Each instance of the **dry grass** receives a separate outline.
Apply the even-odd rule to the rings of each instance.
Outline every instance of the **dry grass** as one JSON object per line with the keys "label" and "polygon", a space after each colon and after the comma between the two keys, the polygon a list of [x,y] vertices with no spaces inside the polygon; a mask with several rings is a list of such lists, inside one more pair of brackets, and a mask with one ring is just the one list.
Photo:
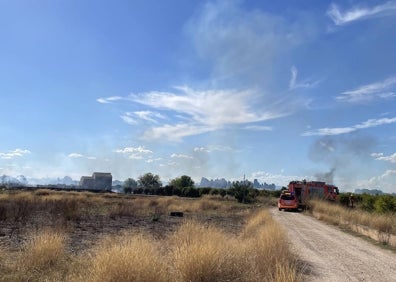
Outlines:
{"label": "dry grass", "polygon": [[396,216],[393,214],[381,214],[355,209],[346,208],[337,204],[320,201],[311,201],[311,210],[315,216],[322,220],[332,224],[342,226],[356,231],[360,226],[367,227],[374,230],[378,234],[373,234],[373,238],[378,238],[379,241],[384,244],[388,244],[391,235],[396,235]]}
{"label": "dry grass", "polygon": [[[294,254],[290,252],[288,243],[283,231],[272,219],[268,211],[219,199],[215,197],[206,197],[194,200],[175,197],[140,197],[117,195],[110,197],[103,197],[86,193],[71,193],[44,191],[37,191],[33,193],[15,193],[0,197],[0,204],[17,203],[22,209],[33,210],[44,209],[69,221],[77,221],[87,214],[97,213],[108,216],[108,220],[115,220],[119,217],[142,215],[149,215],[154,211],[165,213],[172,211],[179,211],[196,215],[185,221],[171,232],[159,238],[137,229],[126,231],[120,235],[107,236],[97,241],[94,246],[78,254],[69,252],[66,246],[70,238],[68,229],[45,228],[29,234],[18,252],[13,254],[0,248],[0,281],[174,281],[178,282],[191,281],[301,281]],[[242,229],[230,229],[225,225],[217,225],[205,223],[199,218],[199,214],[210,214],[209,218],[214,219],[220,214],[231,216],[234,212],[244,216],[246,221]],[[31,219],[28,213],[25,220]],[[9,216],[7,220],[15,220]],[[7,206],[8,213],[11,206]]]}
{"label": "dry grass", "polygon": [[352,225],[357,224],[367,226],[377,230],[381,232],[387,232],[391,234],[396,234],[396,217],[392,214],[380,214],[368,212],[357,209],[350,209],[334,204],[322,201],[312,201],[312,207],[313,211],[320,213],[321,218],[325,220],[334,224],[341,225]]}
{"label": "dry grass", "polygon": [[171,258],[174,274],[173,276],[175,281],[234,281],[243,276],[243,272],[238,261],[237,250],[234,248],[236,239],[217,228],[209,226],[203,226],[196,222],[185,222],[180,228],[170,239],[171,243]]}
{"label": "dry grass", "polygon": [[297,274],[297,263],[289,248],[288,242],[286,238],[283,230],[271,217],[268,211],[265,210],[253,215],[248,221],[241,238],[240,246],[244,246],[244,251],[248,257],[244,258],[248,261],[248,267],[251,267],[250,273],[254,273],[256,274],[251,281],[298,281],[301,279]]}
{"label": "dry grass", "polygon": [[58,231],[48,230],[44,230],[34,235],[26,244],[25,248],[21,254],[19,266],[24,269],[31,270],[43,270],[57,264],[64,257],[65,253],[65,235]]}
{"label": "dry grass", "polygon": [[32,235],[30,240],[26,242],[13,263],[8,266],[12,273],[5,277],[4,281],[50,281],[63,280],[72,265],[68,255],[65,250],[65,235],[62,231],[45,229]]}
{"label": "dry grass", "polygon": [[156,242],[152,239],[142,234],[140,235],[128,235],[118,238],[105,238],[88,258],[89,262],[87,275],[82,277],[84,281],[141,281],[145,282],[158,281],[168,281],[165,261],[161,256]]}
{"label": "dry grass", "polygon": [[234,236],[212,226],[204,226],[195,222],[187,222],[171,237],[172,255],[175,281],[300,281],[293,254],[289,250],[288,243],[282,230],[271,218],[267,211],[262,211],[249,218],[245,229],[240,236]]}

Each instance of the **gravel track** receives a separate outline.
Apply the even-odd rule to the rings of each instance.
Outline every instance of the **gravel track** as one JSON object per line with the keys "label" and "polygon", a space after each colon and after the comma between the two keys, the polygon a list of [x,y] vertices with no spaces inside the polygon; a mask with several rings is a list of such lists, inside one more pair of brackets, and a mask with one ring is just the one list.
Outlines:
{"label": "gravel track", "polygon": [[302,213],[278,211],[276,208],[271,210],[273,218],[283,226],[287,233],[291,243],[293,251],[298,254],[300,258],[306,266],[304,273],[304,281],[373,281],[377,282],[384,281],[389,282],[396,281],[396,254],[389,250],[382,249],[362,239],[346,233],[333,226],[328,225]]}

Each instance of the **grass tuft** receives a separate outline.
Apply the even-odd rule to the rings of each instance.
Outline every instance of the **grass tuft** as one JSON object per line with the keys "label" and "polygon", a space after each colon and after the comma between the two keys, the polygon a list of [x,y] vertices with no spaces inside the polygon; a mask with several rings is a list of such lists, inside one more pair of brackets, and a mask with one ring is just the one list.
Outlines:
{"label": "grass tuft", "polygon": [[152,239],[142,235],[128,235],[117,239],[108,238],[101,242],[98,247],[93,253],[90,258],[91,261],[87,277],[85,277],[84,281],[145,281],[149,282],[154,281],[168,281],[165,262],[161,257],[155,244]]}
{"label": "grass tuft", "polygon": [[65,235],[61,232],[49,229],[45,229],[33,235],[31,239],[27,241],[24,247],[21,251],[16,261],[15,268],[16,268],[21,280],[45,281],[47,280],[60,279],[68,270],[68,264],[67,266],[68,256],[65,250]]}

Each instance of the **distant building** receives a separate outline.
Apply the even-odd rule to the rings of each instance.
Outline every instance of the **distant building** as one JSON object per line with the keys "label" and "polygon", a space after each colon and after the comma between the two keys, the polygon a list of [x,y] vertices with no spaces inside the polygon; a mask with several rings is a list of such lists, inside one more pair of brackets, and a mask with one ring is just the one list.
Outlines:
{"label": "distant building", "polygon": [[95,181],[94,183],[94,178],[90,176],[82,176],[80,180],[80,187],[84,189],[94,189],[95,185],[94,186]]}
{"label": "distant building", "polygon": [[82,176],[80,180],[80,186],[83,190],[84,189],[99,191],[111,191],[112,185],[112,177],[111,173],[106,173],[94,172],[92,176]]}

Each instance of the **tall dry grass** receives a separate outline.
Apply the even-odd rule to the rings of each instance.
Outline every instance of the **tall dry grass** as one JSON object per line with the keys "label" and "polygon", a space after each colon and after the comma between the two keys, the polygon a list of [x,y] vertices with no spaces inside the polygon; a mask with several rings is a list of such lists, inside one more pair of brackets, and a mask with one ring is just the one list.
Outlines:
{"label": "tall dry grass", "polygon": [[140,281],[144,282],[159,281],[169,281],[168,275],[166,267],[166,262],[161,255],[157,246],[157,242],[154,242],[149,236],[141,234],[142,235],[126,235],[120,238],[108,238],[101,242],[88,259],[89,261],[87,275],[82,277],[82,281]]}
{"label": "tall dry grass", "polygon": [[197,222],[191,221],[184,224],[170,237],[170,256],[172,263],[172,269],[174,281],[236,281],[244,276],[243,268],[238,261],[239,256],[238,251],[235,247],[237,239],[217,228],[209,226],[203,226]]}
{"label": "tall dry grass", "polygon": [[[311,211],[315,217],[332,224],[342,226],[369,236],[385,245],[395,245],[394,239],[390,239],[396,235],[396,215],[391,213],[386,214],[382,214],[355,209],[346,208],[336,204],[317,200],[311,202]],[[372,231],[365,229],[370,228]]]}
{"label": "tall dry grass", "polygon": [[267,211],[261,211],[250,218],[247,222],[245,230],[239,235],[230,234],[217,227],[190,220],[186,221],[172,234],[168,238],[158,241],[145,234],[133,235],[125,235],[118,238],[108,238],[100,243],[88,258],[89,271],[79,279],[83,281],[173,281],[177,282],[232,281],[300,281],[296,260],[290,250],[285,236],[282,230],[271,218]]}
{"label": "tall dry grass", "polygon": [[297,261],[295,256],[291,251],[283,229],[273,220],[267,210],[263,210],[252,215],[245,226],[245,228],[241,235],[240,246],[244,246],[244,252],[247,254],[248,268],[251,268],[250,273],[256,274],[251,281],[298,281],[302,278],[298,274]]}
{"label": "tall dry grass", "polygon": [[61,231],[57,230],[45,229],[32,235],[18,255],[13,266],[17,280],[26,281],[48,281],[63,280],[69,269],[70,264],[69,257],[65,249],[65,234]]}
{"label": "tall dry grass", "polygon": [[369,212],[358,209],[354,209],[346,208],[342,206],[327,202],[323,201],[312,201],[311,204],[313,213],[314,212],[320,213],[320,218],[328,222],[339,225],[355,225],[357,224],[366,226],[374,229],[381,232],[385,232],[396,235],[396,216],[393,214],[381,214]]}
{"label": "tall dry grass", "polygon": [[175,281],[299,281],[300,277],[297,268],[297,263],[291,251],[283,231],[271,218],[267,211],[261,211],[253,216],[248,220],[244,231],[238,236],[234,236],[212,226],[207,226],[194,222],[187,222],[170,238],[172,249],[171,256],[173,261]]}

